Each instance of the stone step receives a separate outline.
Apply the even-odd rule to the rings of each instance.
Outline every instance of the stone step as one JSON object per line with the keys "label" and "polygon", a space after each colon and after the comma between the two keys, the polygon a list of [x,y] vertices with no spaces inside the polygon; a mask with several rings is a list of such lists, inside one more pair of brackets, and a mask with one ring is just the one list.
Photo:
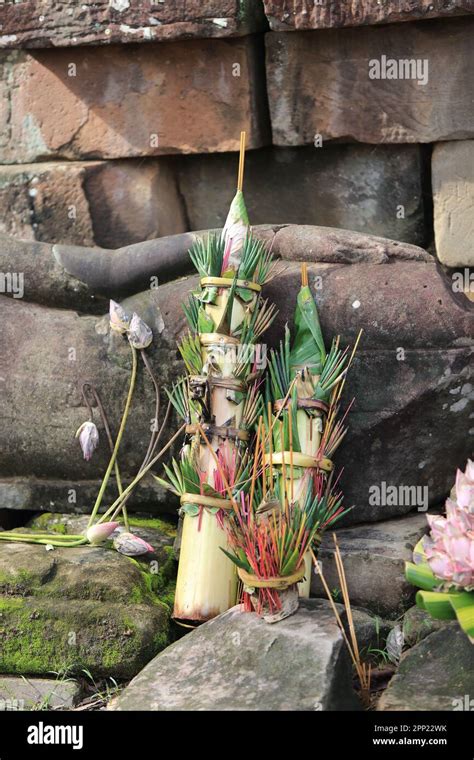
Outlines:
{"label": "stone step", "polygon": [[[428,524],[424,513],[409,515],[403,518],[337,529],[336,534],[344,566],[350,599],[353,605],[365,607],[381,617],[396,618],[413,603],[416,591],[405,579],[405,562],[411,560],[413,549],[418,541],[428,530]],[[338,601],[342,600],[339,580],[334,558],[334,544],[331,530],[325,534],[318,556],[326,582]],[[312,595],[325,598],[326,594],[317,572],[313,569],[311,588]]]}
{"label": "stone step", "polygon": [[[95,675],[129,679],[169,642],[169,617],[173,599],[176,565],[173,554],[174,526],[159,522],[142,518],[140,526],[130,526],[138,535],[152,542],[155,551],[136,559],[126,557],[107,547],[54,548],[48,551],[45,545],[0,541],[0,672],[18,675],[69,671],[76,673],[85,668]],[[88,518],[66,515],[42,515],[31,522],[33,526],[23,530],[48,532],[57,537],[67,532],[80,533],[85,527]]]}
{"label": "stone step", "polygon": [[432,633],[406,652],[402,658],[398,671],[379,701],[378,710],[385,711],[461,711],[466,710],[471,712],[474,708],[474,648],[456,621],[445,625],[442,629]]}
{"label": "stone step", "polygon": [[78,682],[72,679],[60,679],[56,680],[44,678],[28,677],[10,677],[0,676],[0,711],[35,710],[47,710],[70,709],[74,707],[81,695],[81,688]]}
{"label": "stone step", "polygon": [[177,710],[282,711],[359,709],[360,705],[352,688],[351,667],[343,639],[328,603],[321,600],[304,600],[296,614],[276,624],[267,624],[254,613],[243,613],[237,606],[200,627],[176,642],[148,664],[114,702],[114,710],[148,710],[164,711]]}

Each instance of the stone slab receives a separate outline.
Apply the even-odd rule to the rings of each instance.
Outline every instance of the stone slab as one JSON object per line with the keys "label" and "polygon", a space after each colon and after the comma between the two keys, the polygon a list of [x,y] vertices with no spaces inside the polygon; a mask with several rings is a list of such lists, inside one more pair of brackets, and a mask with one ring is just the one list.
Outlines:
{"label": "stone slab", "polygon": [[450,0],[449,4],[441,0],[381,0],[315,0],[309,3],[305,0],[264,0],[265,11],[272,31],[288,31],[372,25],[421,20],[474,13],[473,0]]}
{"label": "stone slab", "polygon": [[328,603],[315,600],[304,600],[296,614],[276,624],[267,624],[253,613],[243,613],[236,607],[205,624],[176,642],[151,662],[126,688],[114,703],[114,710],[143,710],[161,711],[180,710],[284,711],[356,709],[360,706],[352,689],[349,660],[343,639]]}
{"label": "stone slab", "polygon": [[[373,524],[336,529],[337,538],[342,556],[351,603],[355,605],[367,608],[381,617],[396,618],[413,603],[416,590],[405,579],[405,561],[411,560],[413,549],[418,540],[429,530],[425,514],[413,514],[397,520],[386,520]],[[325,580],[331,590],[341,589],[334,559],[334,544],[331,531],[325,534],[319,555]],[[325,598],[326,594],[320,579],[313,568],[311,593],[316,596]]]}
{"label": "stone slab", "polygon": [[121,44],[185,38],[240,36],[254,32],[265,27],[264,14],[260,2],[242,3],[236,0],[188,0],[184,3],[176,0],[98,0],[76,3],[64,3],[57,0],[50,0],[46,3],[39,0],[21,0],[21,3],[4,3],[0,8],[0,20],[1,26],[0,47],[9,48],[72,47],[87,45]]}
{"label": "stone slab", "polygon": [[[272,148],[249,152],[245,167],[245,196],[250,218],[255,225],[266,223],[276,224],[317,225],[347,229],[421,245],[425,244],[427,238],[422,180],[425,161],[421,146],[403,145],[332,145],[323,143],[323,147],[285,148]],[[210,156],[187,156],[179,159],[179,183],[191,229],[221,227],[225,222],[234,182],[237,160],[234,154],[218,154]]]}
{"label": "stone slab", "polygon": [[167,153],[193,153],[239,150],[239,131],[246,130],[248,148],[256,148],[268,142],[267,106],[262,94],[264,75],[261,51],[254,36],[228,40],[169,42],[140,46],[112,46],[75,49],[73,55],[69,49],[40,50],[31,55],[23,51],[3,52],[0,57],[0,71],[3,81],[1,123],[4,127],[0,141],[0,163],[26,163],[55,159],[73,160],[151,156]]}
{"label": "stone slab", "polygon": [[57,680],[44,678],[24,677],[0,677],[0,711],[72,709],[79,699],[81,691],[80,686],[77,681],[65,679]]}
{"label": "stone slab", "polygon": [[456,622],[452,622],[440,630],[429,635],[418,644],[407,651],[402,658],[398,671],[383,694],[378,705],[378,710],[399,711],[455,711],[472,710],[472,695],[474,691],[474,648]]}

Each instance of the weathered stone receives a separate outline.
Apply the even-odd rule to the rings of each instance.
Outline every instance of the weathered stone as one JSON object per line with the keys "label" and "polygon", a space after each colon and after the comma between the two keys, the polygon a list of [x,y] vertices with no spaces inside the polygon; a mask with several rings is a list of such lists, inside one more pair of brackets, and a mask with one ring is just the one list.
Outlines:
{"label": "weathered stone", "polygon": [[383,694],[378,705],[378,710],[415,711],[435,711],[470,710],[474,691],[474,648],[456,622],[452,622],[440,630],[429,635],[403,656],[398,671]]}
{"label": "weathered stone", "polygon": [[[4,477],[0,478],[0,508],[15,510],[61,513],[72,511],[76,513],[89,515],[98,493],[101,482],[101,476],[97,470],[95,480],[84,480],[80,477],[71,479],[63,474],[55,479],[30,476]],[[144,478],[136,487],[128,505],[129,511],[144,510],[163,513],[175,514],[179,503],[175,497],[158,486],[152,478]],[[104,504],[110,504],[117,495],[115,484],[112,480],[105,491]],[[123,487],[128,486],[132,476],[123,478]],[[96,457],[100,453],[96,451]]]}
{"label": "weathered stone", "polygon": [[[350,431],[337,456],[337,464],[345,469],[341,481],[348,506],[355,505],[347,520],[354,522],[378,520],[405,513],[417,506],[412,497],[371,504],[369,487],[383,484],[428,489],[429,506],[441,503],[452,485],[453,474],[469,454],[469,408],[473,393],[469,378],[472,356],[473,308],[465,298],[453,292],[448,279],[432,262],[388,260],[392,263],[343,265],[323,263],[308,266],[310,283],[315,289],[324,334],[328,345],[334,334],[342,334],[344,341],[354,342],[360,327],[365,331],[347,383],[346,399],[357,398],[350,419]],[[107,320],[72,313],[46,309],[11,298],[2,300],[6,351],[2,400],[5,419],[16,408],[15,424],[0,429],[1,476],[58,479],[74,487],[75,482],[102,476],[109,453],[103,436],[100,449],[88,464],[81,459],[73,434],[86,415],[78,383],[83,376],[93,381],[106,401],[111,420],[119,419],[127,382],[128,350],[122,338],[108,334]],[[151,325],[157,338],[151,356],[161,383],[170,385],[183,370],[176,356],[176,341],[186,327],[181,305],[196,282],[195,276],[174,281],[130,299],[126,304],[128,312],[135,308]],[[296,294],[300,281],[300,264],[286,261],[284,271],[265,288],[266,295],[281,308],[267,339],[272,346],[280,339],[285,322],[293,320],[294,298],[281,299],[281,293]],[[126,475],[132,472],[146,449],[153,400],[147,383],[138,386],[133,427],[125,437]],[[161,491],[155,509],[173,510],[176,504]],[[44,365],[44,336],[52,353],[48,366]],[[69,346],[76,347],[76,363],[67,360]],[[450,430],[450,446],[446,448],[446,430]],[[45,445],[44,429],[49,437]]]}
{"label": "weathered stone", "polygon": [[[250,218],[254,224],[269,222],[276,224],[319,225],[344,228],[423,245],[426,238],[423,202],[422,171],[423,160],[420,146],[324,145],[324,148],[274,148],[251,152],[246,157],[245,195]],[[184,198],[191,229],[223,226],[229,206],[229,188],[233,187],[236,168],[235,154],[183,157],[179,162],[180,188]]]}
{"label": "weathered stone", "polygon": [[296,614],[274,625],[269,625],[252,613],[243,613],[236,607],[205,624],[175,643],[148,665],[121,694],[113,706],[118,710],[241,710],[264,711],[358,709],[358,702],[351,686],[350,664],[344,642],[329,605],[321,601],[304,600]]}
{"label": "weathered stone", "polygon": [[429,263],[433,261],[433,257],[427,252],[418,246],[397,241],[342,229],[304,225],[287,225],[277,230],[272,241],[272,251],[283,259],[291,261],[315,261],[336,264],[353,264],[357,263],[376,264],[383,264],[388,263],[392,260],[421,261]]}
{"label": "weathered stone", "polygon": [[432,176],[434,215],[434,225],[436,250],[439,260],[447,267],[474,267],[474,253],[472,243],[474,232],[474,140],[458,142],[451,142],[435,146],[432,159]]}
{"label": "weathered stone", "polygon": [[37,0],[22,0],[20,8],[16,3],[1,4],[0,19],[1,26],[0,47],[13,48],[21,47],[32,48],[143,42],[156,40],[198,37],[223,37],[249,34],[265,27],[264,14],[260,2],[243,3],[238,0],[189,0],[182,2],[154,2],[150,0],[98,0],[93,3],[64,3],[52,0],[46,4]]}
{"label": "weathered stone", "polygon": [[3,233],[26,240],[46,240],[50,242],[64,242],[90,245],[94,245],[94,235],[90,211],[84,189],[84,179],[87,170],[98,165],[95,161],[89,164],[79,163],[71,164],[59,163],[0,167],[0,229]]}
{"label": "weathered stone", "polygon": [[[168,160],[163,157],[146,161],[124,161],[104,162],[86,174],[85,189],[93,225],[95,243],[106,248],[114,248],[184,232],[188,229],[183,203],[178,191],[175,174]],[[51,236],[42,238],[50,242],[55,242]]]}
{"label": "weathered stone", "polygon": [[9,710],[34,710],[57,709],[72,709],[79,699],[81,691],[80,685],[77,681],[70,679],[55,680],[44,678],[24,677],[0,677],[0,711]]}
{"label": "weathered stone", "polygon": [[[97,314],[106,309],[105,296],[117,299],[148,288],[157,280],[160,284],[193,271],[188,251],[198,236],[206,236],[209,230],[186,233],[143,242],[114,250],[21,241],[0,234],[0,273],[23,273],[23,296],[28,301],[60,307],[72,308]],[[271,247],[276,256],[291,260],[324,262],[337,264],[346,263],[386,263],[391,259],[407,259],[419,261],[433,261],[433,257],[417,246],[359,233],[325,227],[292,225],[261,225],[253,228],[257,237]],[[5,294],[15,296],[15,290],[5,287]]]}
{"label": "weathered stone", "polygon": [[9,674],[35,673],[40,674],[56,671],[89,669],[95,674],[131,677],[168,642],[169,590],[166,586],[171,580],[163,575],[164,564],[154,572],[144,563],[140,565],[117,552],[100,547],[55,548],[49,552],[44,545],[1,541],[0,549],[0,671]]}
{"label": "weathered stone", "polygon": [[[271,33],[266,35],[268,91],[274,144],[283,146],[313,143],[317,133],[325,139],[339,138],[369,143],[421,143],[473,137],[474,131],[473,105],[470,98],[473,49],[471,41],[474,18],[432,22],[309,32],[293,34]],[[400,71],[404,78],[385,79],[385,59],[412,63],[419,66],[418,79],[411,78],[414,72]],[[380,78],[369,78],[376,72],[374,62],[380,62]],[[452,65],[454,59],[458,63],[455,74]]]}
{"label": "weathered stone", "polygon": [[43,674],[62,671],[79,672],[86,667],[94,676],[99,675],[127,678],[133,677],[155,654],[165,647],[168,641],[167,630],[168,614],[164,606],[139,604],[123,604],[90,600],[69,600],[27,597],[0,596],[0,668],[4,674]]}
{"label": "weathered stone", "polygon": [[405,645],[409,647],[416,645],[423,639],[435,631],[439,630],[448,624],[446,621],[434,619],[425,611],[415,605],[406,611],[403,618],[403,632]]}
{"label": "weathered stone", "polygon": [[[358,608],[351,604],[352,620],[357,640],[359,650],[362,660],[367,660],[370,656],[373,649],[383,650],[387,637],[394,625],[392,621],[385,620],[363,608]],[[336,606],[347,634],[350,641],[350,628],[347,614],[343,605],[337,602]]]}
{"label": "weathered stone", "polygon": [[442,0],[386,0],[382,3],[378,0],[359,0],[355,3],[351,0],[326,0],[322,2],[316,0],[309,4],[304,0],[263,0],[266,14],[272,30],[279,31],[305,30],[338,27],[384,24],[396,22],[411,21],[466,14],[474,12],[472,0],[451,0],[448,4]]}
{"label": "weathered stone", "polygon": [[[405,561],[411,560],[413,549],[417,542],[428,529],[426,514],[414,514],[401,519],[380,522],[374,525],[361,525],[337,530],[337,537],[343,561],[351,603],[355,605],[366,607],[381,617],[396,617],[413,603],[416,590],[405,580]],[[334,543],[331,535],[325,534],[318,556],[322,564],[322,572],[330,589],[341,589],[334,559]],[[319,597],[327,597],[318,574],[313,570],[311,589],[312,594]]]}
{"label": "weathered stone", "polygon": [[34,56],[24,53],[4,53],[2,64],[5,85],[4,108],[11,115],[0,143],[0,163],[27,163],[52,157],[64,159],[117,158],[163,154],[238,150],[239,130],[246,130],[249,149],[257,147],[267,142],[266,104],[261,95],[261,61],[255,37],[251,36],[234,40],[193,41],[140,46],[114,46],[98,48],[76,48],[73,57],[68,49],[36,51]]}
{"label": "weathered stone", "polygon": [[186,224],[173,173],[165,157],[139,165],[136,161],[100,162],[50,162],[26,165],[12,165],[0,167],[0,231],[19,238],[59,243],[108,246],[113,247],[186,231]]}
{"label": "weathered stone", "polygon": [[[49,310],[13,299],[3,298],[2,316],[5,320],[4,345],[9,345],[2,368],[2,397],[9,397],[9,410],[22,409],[26,412],[25,401],[32,404],[31,411],[16,420],[14,425],[3,426],[5,440],[2,445],[0,474],[9,478],[26,475],[30,478],[62,481],[64,485],[62,504],[67,500],[74,505],[75,488],[81,481],[102,478],[111,453],[97,410],[94,418],[100,430],[100,445],[89,462],[84,460],[75,435],[77,428],[88,416],[81,393],[82,383],[87,380],[95,386],[104,404],[113,430],[121,418],[130,376],[130,350],[124,337],[110,331],[107,318],[99,323],[96,317],[83,317],[72,311],[62,311],[60,320],[55,309]],[[153,386],[141,364],[140,375],[132,405],[133,425],[127,426],[122,443],[121,468],[126,479],[136,474],[147,449],[150,437],[150,420],[153,416],[155,405]],[[124,305],[131,312],[136,310],[153,330],[155,341],[148,353],[162,383],[169,383],[182,368],[176,357],[176,346],[171,347],[162,339],[163,325],[155,289],[147,292],[145,301],[133,299]],[[117,495],[112,476],[104,504],[110,503]],[[163,490],[153,485],[154,493],[161,496],[162,505],[170,502],[168,495],[165,499]],[[17,500],[15,482],[11,495]],[[46,345],[49,358],[45,363]],[[21,450],[21,458],[13,452]]]}

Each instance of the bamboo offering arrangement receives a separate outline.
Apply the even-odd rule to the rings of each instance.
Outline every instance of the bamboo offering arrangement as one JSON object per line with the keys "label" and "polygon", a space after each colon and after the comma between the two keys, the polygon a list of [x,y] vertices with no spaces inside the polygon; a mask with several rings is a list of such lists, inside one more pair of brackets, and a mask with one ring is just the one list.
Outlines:
{"label": "bamboo offering arrangement", "polygon": [[191,296],[185,312],[190,330],[178,345],[188,373],[169,394],[171,402],[186,424],[186,438],[179,460],[165,468],[167,478],[157,480],[180,497],[183,528],[174,610],[174,616],[178,621],[194,623],[210,619],[235,604],[237,597],[237,577],[234,566],[222,550],[228,546],[224,524],[229,510],[235,509],[237,501],[249,486],[249,443],[262,403],[258,389],[259,379],[264,367],[258,352],[258,340],[274,319],[277,310],[261,297],[262,287],[273,274],[272,254],[251,234],[242,191],[246,133],[242,133],[237,191],[221,235],[209,235],[206,239],[197,241],[189,253],[200,278],[199,287]]}
{"label": "bamboo offering arrangement", "polygon": [[266,380],[262,379],[266,354],[257,343],[276,315],[276,308],[261,297],[262,286],[275,274],[271,252],[251,234],[242,191],[246,133],[242,133],[237,190],[222,233],[196,242],[189,253],[201,280],[184,309],[190,330],[179,345],[187,373],[167,395],[186,425],[186,437],[179,459],[164,467],[166,477],[156,479],[180,498],[183,528],[174,611],[175,620],[189,626],[212,618],[237,602],[238,576],[243,586],[243,605],[273,622],[294,612],[298,604],[298,582],[302,594],[308,595],[311,570],[310,549],[317,551],[323,530],[345,514],[331,458],[345,435],[344,421],[349,409],[339,420],[340,400],[346,376],[360,336],[352,352],[340,349],[337,337],[327,355],[316,308],[308,283],[306,265],[302,266],[302,285],[297,299],[294,340],[291,344],[288,326],[279,351],[271,351]]}
{"label": "bamboo offering arrangement", "polygon": [[346,433],[345,420],[351,405],[339,418],[341,396],[347,372],[360,339],[360,333],[351,353],[339,348],[340,338],[334,339],[330,352],[326,354],[316,307],[308,284],[306,265],[302,265],[302,286],[297,298],[294,339],[291,344],[288,326],[279,350],[271,352],[265,388],[265,407],[257,426],[251,485],[248,495],[242,497],[236,520],[226,523],[234,560],[244,589],[243,600],[246,611],[253,609],[269,622],[275,622],[297,611],[299,596],[309,596],[311,569],[311,554],[317,553],[324,530],[348,512],[342,506],[342,495],[338,490],[332,457]]}

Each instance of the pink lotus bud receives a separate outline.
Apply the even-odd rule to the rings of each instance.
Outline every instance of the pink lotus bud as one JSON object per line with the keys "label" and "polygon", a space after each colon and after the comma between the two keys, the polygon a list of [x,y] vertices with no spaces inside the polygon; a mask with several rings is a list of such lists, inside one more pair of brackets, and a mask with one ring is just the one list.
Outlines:
{"label": "pink lotus bud", "polygon": [[92,545],[97,545],[105,541],[115,530],[119,524],[118,522],[106,522],[93,525],[87,530],[86,535],[87,538]]}
{"label": "pink lotus bud", "polygon": [[130,323],[130,317],[126,313],[121,305],[111,299],[109,309],[110,325],[111,329],[122,334],[128,331]]}
{"label": "pink lotus bud", "polygon": [[470,509],[468,508],[474,509],[474,482],[471,481],[467,473],[471,471],[471,466],[466,469],[466,474],[458,470],[456,476],[456,483],[455,487],[456,491],[456,499],[457,503],[460,507]]}
{"label": "pink lotus bud", "polygon": [[87,421],[80,426],[76,432],[75,437],[78,438],[83,454],[85,460],[89,461],[99,442],[99,434],[96,425],[91,421]]}
{"label": "pink lotus bud", "polygon": [[121,532],[114,540],[114,546],[118,552],[128,556],[136,556],[154,551],[152,546],[142,539],[129,532]]}
{"label": "pink lotus bud", "polygon": [[134,312],[131,319],[128,334],[129,340],[132,346],[137,349],[143,349],[149,346],[153,339],[153,333],[146,323]]}

